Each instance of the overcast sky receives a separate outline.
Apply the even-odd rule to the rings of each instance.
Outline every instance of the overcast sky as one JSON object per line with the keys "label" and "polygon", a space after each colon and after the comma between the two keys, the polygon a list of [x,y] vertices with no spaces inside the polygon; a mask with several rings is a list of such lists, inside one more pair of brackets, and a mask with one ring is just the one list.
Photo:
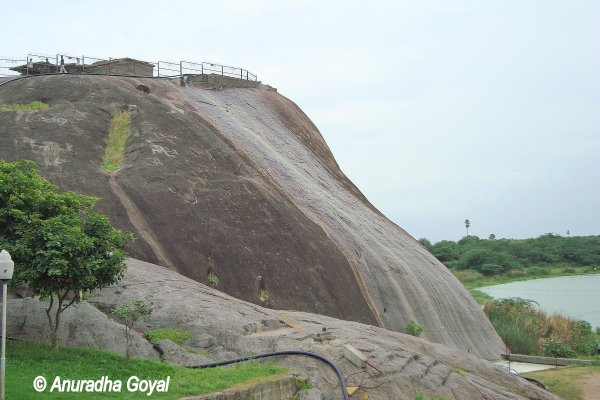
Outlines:
{"label": "overcast sky", "polygon": [[3,2],[0,56],[25,56],[28,52],[96,56],[101,58],[126,56],[152,61],[210,61],[246,68],[298,104],[320,129],[342,169],[375,206],[416,238],[457,240],[465,234],[464,219],[471,219],[470,233],[486,239],[490,233],[509,238],[535,237],[547,232],[576,235],[600,235],[600,2],[596,0],[486,1],[281,1],[60,1]]}

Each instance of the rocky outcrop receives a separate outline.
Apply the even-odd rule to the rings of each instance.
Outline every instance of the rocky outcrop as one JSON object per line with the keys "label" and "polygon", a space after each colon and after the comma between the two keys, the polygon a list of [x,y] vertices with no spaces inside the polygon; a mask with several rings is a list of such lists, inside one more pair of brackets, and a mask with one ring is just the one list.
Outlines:
{"label": "rocky outcrop", "polygon": [[[179,86],[179,81],[103,76],[40,76],[12,81],[0,86],[0,103],[26,103],[41,99],[51,107],[37,111],[0,111],[0,157],[9,160],[24,158],[36,160],[46,177],[65,188],[99,196],[98,210],[109,215],[114,224],[137,235],[130,253],[143,260],[159,263],[199,282],[207,282],[210,273],[219,279],[216,288],[241,299],[275,308],[308,311],[401,331],[411,319],[424,328],[422,337],[491,359],[497,358],[504,346],[477,304],[452,274],[413,238],[378,212],[342,173],[318,130],[297,106],[276,92],[259,88],[234,88],[218,90]],[[126,108],[134,113],[123,166],[111,176],[102,171],[101,162],[111,112]]]}
{"label": "rocky outcrop", "polygon": [[[66,309],[61,315],[61,322],[59,330],[59,346],[68,345],[72,346],[100,348],[114,352],[124,354],[125,350],[125,335],[124,326],[110,319],[103,313],[86,302],[81,302]],[[49,337],[49,326],[45,310],[48,306],[48,302],[33,298],[13,299],[8,301],[7,336],[15,339],[43,342],[47,342]],[[130,354],[136,357],[159,360],[159,354],[147,340],[139,333],[133,332],[131,337],[130,348]]]}
{"label": "rocky outcrop", "polygon": [[[472,354],[403,334],[368,325],[302,312],[273,310],[239,300],[162,267],[136,260],[130,259],[125,277],[120,284],[94,292],[88,300],[64,310],[60,336],[60,345],[95,347],[124,354],[124,327],[104,314],[118,305],[151,295],[154,306],[153,314],[136,324],[131,343],[131,352],[134,356],[161,360],[180,365],[194,365],[255,355],[268,352],[292,350],[316,353],[333,360],[341,370],[350,386],[362,383],[371,400],[413,400],[418,393],[458,400],[522,400],[529,399],[552,400],[556,397],[499,367]],[[8,335],[12,338],[41,341],[47,341],[48,325],[44,309],[46,302],[29,298],[9,300],[8,305]],[[339,399],[339,389],[335,375],[328,366],[311,358],[287,356],[270,360],[291,368],[292,372],[306,378],[314,388],[302,394],[303,398],[322,399]],[[139,333],[158,327],[171,327],[191,333],[193,337],[184,343],[185,349],[168,340],[159,341],[154,347]],[[380,369],[383,374],[370,376],[343,356],[347,343],[360,350],[370,364]]]}
{"label": "rocky outcrop", "polygon": [[[297,350],[313,352],[326,356],[335,362],[349,380],[362,377],[361,369],[343,357],[343,345],[350,344],[365,354],[370,362],[384,372],[370,384],[378,388],[366,389],[371,399],[413,400],[419,392],[446,398],[472,400],[489,399],[558,399],[552,395],[503,369],[466,352],[403,334],[368,325],[302,312],[273,310],[239,300],[161,267],[136,260],[129,260],[126,276],[119,285],[93,293],[90,300],[100,309],[109,309],[118,304],[151,294],[155,310],[137,329],[149,329],[157,326],[173,327],[193,333],[195,337],[185,344],[216,360],[220,360],[274,351]],[[324,399],[339,399],[339,391],[335,376],[326,365],[313,359],[290,356],[276,358],[275,362],[290,366],[294,372],[308,378],[318,389]]]}

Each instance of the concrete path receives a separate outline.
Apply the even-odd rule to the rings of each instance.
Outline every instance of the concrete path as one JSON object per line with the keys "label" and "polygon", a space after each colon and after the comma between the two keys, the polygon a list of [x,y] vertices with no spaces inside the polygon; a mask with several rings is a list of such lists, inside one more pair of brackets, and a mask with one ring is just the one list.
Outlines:
{"label": "concrete path", "polygon": [[[519,374],[536,371],[554,368],[556,367],[552,365],[542,364],[536,364],[530,363],[516,362],[512,361],[514,362],[510,362],[510,370]],[[502,361],[500,361],[493,363],[503,367],[508,369],[509,363],[506,359]]]}

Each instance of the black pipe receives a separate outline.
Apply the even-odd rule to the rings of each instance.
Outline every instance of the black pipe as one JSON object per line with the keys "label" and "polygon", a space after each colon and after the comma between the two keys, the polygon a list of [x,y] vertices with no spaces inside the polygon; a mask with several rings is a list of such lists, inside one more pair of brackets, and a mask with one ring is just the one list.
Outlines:
{"label": "black pipe", "polygon": [[186,368],[197,369],[211,368],[257,359],[285,355],[298,355],[312,357],[320,360],[332,367],[336,373],[340,382],[343,398],[345,400],[349,400],[346,387],[345,380],[341,372],[335,364],[330,360],[318,354],[309,352],[290,350],[288,351],[284,351],[260,354],[237,359],[218,362],[200,365],[190,366]]}

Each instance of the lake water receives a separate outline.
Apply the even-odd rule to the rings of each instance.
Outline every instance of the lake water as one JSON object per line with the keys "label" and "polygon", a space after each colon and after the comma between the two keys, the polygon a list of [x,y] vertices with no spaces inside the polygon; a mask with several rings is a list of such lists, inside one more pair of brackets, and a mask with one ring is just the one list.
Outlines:
{"label": "lake water", "polygon": [[497,285],[480,288],[479,290],[497,299],[516,297],[533,300],[539,303],[541,309],[549,313],[556,312],[573,318],[589,321],[594,328],[600,326],[600,274],[594,274],[538,279]]}

